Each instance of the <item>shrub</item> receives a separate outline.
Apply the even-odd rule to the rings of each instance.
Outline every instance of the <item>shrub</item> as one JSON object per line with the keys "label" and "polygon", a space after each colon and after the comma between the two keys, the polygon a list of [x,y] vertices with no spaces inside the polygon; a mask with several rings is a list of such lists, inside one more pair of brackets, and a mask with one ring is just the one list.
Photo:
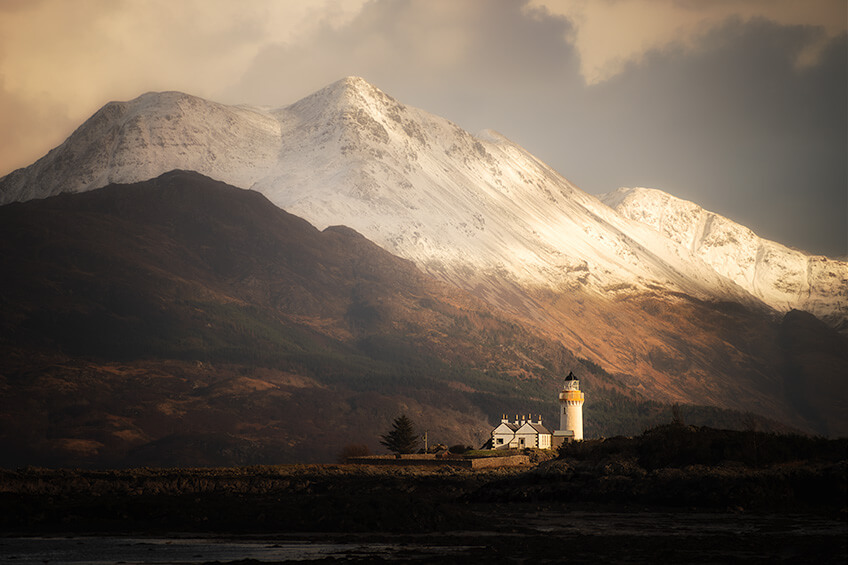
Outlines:
{"label": "shrub", "polygon": [[414,425],[411,419],[404,414],[398,417],[394,420],[392,429],[381,437],[380,443],[385,446],[392,452],[398,454],[408,454],[417,452],[420,447],[421,441],[420,435],[415,432]]}

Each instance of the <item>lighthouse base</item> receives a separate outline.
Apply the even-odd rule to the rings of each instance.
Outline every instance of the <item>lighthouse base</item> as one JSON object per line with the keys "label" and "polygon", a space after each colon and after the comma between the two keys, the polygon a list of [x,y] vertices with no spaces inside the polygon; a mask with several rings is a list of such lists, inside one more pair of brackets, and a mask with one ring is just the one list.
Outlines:
{"label": "lighthouse base", "polygon": [[562,444],[574,441],[574,430],[554,430],[551,439],[551,448],[555,449],[559,448]]}

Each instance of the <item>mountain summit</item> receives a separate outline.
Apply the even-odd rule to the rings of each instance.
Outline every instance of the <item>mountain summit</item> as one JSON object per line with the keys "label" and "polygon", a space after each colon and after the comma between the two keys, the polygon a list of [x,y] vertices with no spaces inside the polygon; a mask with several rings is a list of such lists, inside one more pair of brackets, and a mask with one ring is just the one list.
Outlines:
{"label": "mountain summit", "polygon": [[321,228],[339,223],[353,227],[388,250],[413,261],[425,271],[466,288],[486,293],[493,276],[519,284],[556,290],[580,288],[603,294],[611,288],[642,290],[658,286],[704,298],[751,303],[770,299],[768,294],[753,296],[690,250],[619,213],[579,189],[514,143],[490,130],[474,137],[447,120],[401,104],[361,78],[347,77],[289,106],[271,110],[242,106],[226,106],[177,92],[148,93],[132,101],[108,103],[58,147],[34,164],[0,179],[0,203],[38,198],[66,191],[81,192],[114,183],[139,182],[174,169],[194,170],[221,181],[262,192],[276,204]]}
{"label": "mountain summit", "polygon": [[[759,238],[745,227],[664,193],[647,189],[621,189],[599,199],[584,192],[508,138],[489,129],[475,136],[443,118],[403,104],[362,79],[350,76],[280,109],[225,105],[177,92],[148,93],[128,102],[110,102],[43,158],[0,179],[0,209],[7,218],[27,217],[27,232],[9,222],[1,264],[11,273],[3,297],[6,361],[2,374],[27,375],[42,354],[103,356],[119,347],[134,370],[149,344],[154,359],[205,363],[210,344],[222,352],[218,359],[248,363],[235,371],[250,379],[255,366],[278,371],[283,363],[298,375],[353,387],[377,366],[391,368],[373,390],[440,377],[439,402],[461,390],[479,410],[478,422],[502,413],[507,392],[517,390],[545,411],[546,391],[564,368],[582,370],[598,404],[585,408],[610,424],[620,418],[627,402],[697,404],[764,415],[801,430],[834,435],[846,433],[844,335],[848,313],[848,263],[810,256]],[[324,262],[307,260],[319,247],[295,245],[312,237],[282,237],[294,227],[335,243]],[[369,240],[382,249],[368,265],[340,251]],[[212,210],[199,206],[218,191],[229,195]],[[262,219],[238,211],[261,202]],[[414,278],[424,290],[412,297],[403,294]],[[151,212],[144,220],[123,217],[137,208]],[[25,351],[24,335],[47,352]],[[272,204],[303,220],[280,219]],[[189,203],[180,187],[197,185]],[[189,373],[202,376],[208,369],[198,364]],[[44,202],[17,203],[71,192]],[[216,181],[249,191],[213,187]],[[351,228],[365,237],[340,237]],[[62,281],[50,284],[52,268]],[[351,406],[351,414],[374,413]],[[346,275],[352,260],[356,279]]]}
{"label": "mountain summit", "polygon": [[[0,204],[94,189],[113,183],[142,182],[175,169],[191,170],[219,181],[261,192],[274,204],[322,229],[336,224],[351,227],[389,252],[410,260],[423,272],[475,294],[530,329],[555,340],[613,374],[621,374],[633,389],[666,401],[695,402],[706,399],[740,409],[776,414],[784,376],[752,359],[752,335],[763,318],[772,323],[791,309],[808,309],[834,327],[845,329],[848,318],[848,263],[809,256],[760,239],[740,225],[658,192],[621,190],[599,199],[586,193],[506,137],[489,130],[473,136],[447,120],[403,104],[362,79],[349,76],[290,105],[276,109],[223,105],[177,92],[147,93],[129,102],[111,102],[80,126],[65,142],[32,165],[0,178]],[[737,377],[741,389],[718,388],[714,380],[717,373]],[[755,407],[745,395],[772,395]]]}

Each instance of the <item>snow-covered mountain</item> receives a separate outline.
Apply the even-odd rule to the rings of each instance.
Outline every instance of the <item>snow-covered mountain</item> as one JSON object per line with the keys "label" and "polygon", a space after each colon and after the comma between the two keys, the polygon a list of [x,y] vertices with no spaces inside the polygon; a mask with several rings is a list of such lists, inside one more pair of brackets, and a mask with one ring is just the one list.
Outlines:
{"label": "snow-covered mountain", "polygon": [[475,137],[446,120],[403,105],[360,78],[346,78],[288,107],[271,110],[221,105],[179,93],[146,94],[130,102],[110,103],[80,127],[65,143],[28,168],[12,173],[2,180],[2,202],[47,196],[63,191],[85,191],[112,183],[134,182],[151,178],[172,169],[189,169],[232,184],[259,190],[280,206],[322,228],[335,223],[351,226],[387,249],[415,262],[426,271],[466,287],[477,287],[494,273],[518,281],[557,288],[578,285],[601,291],[610,287],[665,285],[700,296],[743,297],[743,293],[692,255],[682,257],[676,245],[644,226],[619,215],[508,140],[491,131]]}
{"label": "snow-covered mountain", "polygon": [[643,223],[702,259],[719,273],[778,310],[800,309],[808,311],[838,327],[845,323],[848,310],[848,263],[817,255],[811,255],[759,237],[750,229],[688,201],[679,199],[660,190],[645,188],[620,188],[600,197],[602,201],[629,218]]}
{"label": "snow-covered mountain", "polygon": [[[795,335],[824,335],[832,329],[800,331],[797,312],[782,318],[777,313],[793,307],[811,310],[835,327],[846,328],[848,264],[807,256],[759,239],[743,227],[674,199],[636,197],[636,192],[619,191],[601,200],[584,192],[516,144],[490,130],[475,136],[444,119],[402,104],[361,79],[347,77],[291,105],[275,109],[224,105],[175,92],[145,94],[134,100],[107,104],[60,145],[34,164],[0,179],[0,204],[45,197],[64,192],[84,192],[111,184],[148,181],[175,169],[192,170],[216,180],[263,193],[271,202],[321,228],[346,224],[390,252],[414,262],[421,270],[484,299],[528,337],[524,351],[482,326],[481,345],[520,358],[523,373],[482,361],[479,368],[530,379],[539,367],[532,360],[549,339],[601,369],[618,386],[643,399],[713,405],[770,415],[812,430],[843,431],[841,336],[818,339],[786,350]],[[815,367],[804,376],[812,391],[827,391],[809,401],[791,390],[800,366]],[[463,326],[460,319],[450,329],[421,322],[419,330],[446,340]],[[253,284],[234,271],[228,284]],[[406,331],[400,320],[387,320],[399,333]]]}
{"label": "snow-covered mountain", "polygon": [[[581,190],[520,147],[491,130],[474,137],[447,120],[401,104],[362,79],[350,77],[337,82],[289,106],[275,109],[222,105],[177,92],[148,93],[132,101],[109,103],[55,149],[31,166],[0,178],[0,203],[44,197],[66,191],[86,191],[110,184],[150,179],[172,169],[189,169],[231,184],[260,191],[274,203],[322,228],[336,224],[348,225],[393,253],[412,260],[425,271],[495,301],[498,290],[491,280],[556,291],[582,290],[601,295],[660,289],[683,292],[698,298],[739,301],[782,309],[796,305],[817,308],[817,313],[846,318],[846,303],[831,286],[820,296],[821,285],[795,282],[784,263],[799,262],[801,258],[778,253],[780,259],[754,261],[759,267],[749,276],[721,266],[732,262],[685,240],[683,227],[677,237],[625,211],[621,213]],[[727,242],[710,246],[727,257],[748,257],[751,244]],[[846,265],[822,259],[806,263],[844,282]]]}
{"label": "snow-covered mountain", "polygon": [[83,192],[115,183],[133,182],[153,178],[174,169],[206,171],[208,176],[226,181],[237,186],[250,186],[275,165],[280,149],[280,125],[275,117],[263,110],[247,107],[222,105],[178,92],[146,93],[130,102],[109,102],[78,128],[66,141],[30,166],[13,172],[0,180],[0,204],[46,197],[65,192]]}

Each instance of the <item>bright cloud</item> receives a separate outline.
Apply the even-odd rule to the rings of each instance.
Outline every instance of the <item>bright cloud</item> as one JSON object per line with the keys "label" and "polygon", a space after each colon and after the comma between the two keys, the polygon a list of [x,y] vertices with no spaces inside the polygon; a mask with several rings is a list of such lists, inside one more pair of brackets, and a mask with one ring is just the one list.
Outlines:
{"label": "bright cloud", "polygon": [[630,63],[640,63],[649,51],[672,49],[697,49],[700,41],[710,32],[734,19],[742,21],[761,19],[782,25],[819,27],[822,31],[817,39],[807,44],[797,53],[796,62],[800,67],[815,64],[827,42],[848,29],[848,4],[843,0],[752,0],[746,1],[726,0],[530,0],[528,10],[563,17],[571,21],[574,26],[566,39],[574,44],[581,56],[581,73],[588,84],[597,84],[617,75]]}
{"label": "bright cloud", "polygon": [[37,160],[109,100],[127,100],[151,90],[180,90],[221,102],[285,105],[346,75],[360,75],[399,99],[453,120],[470,131],[497,128],[593,193],[626,184],[641,184],[669,190],[763,231],[761,235],[811,250],[845,254],[848,135],[845,130],[848,2],[835,0],[241,0],[0,0],[0,175]]}
{"label": "bright cloud", "polygon": [[[212,98],[237,79],[255,55],[269,45],[297,42],[318,27],[340,27],[357,14],[365,0],[334,0],[286,1],[247,0],[239,3],[226,0],[147,0],[143,2],[107,0],[74,1],[54,0],[16,2],[0,1],[0,100],[20,102],[0,105],[0,124],[20,123],[28,113],[33,119],[44,114],[45,105],[53,109],[55,129],[42,143],[58,144],[69,132],[66,124],[81,122],[109,99],[129,99],[149,90],[183,90]],[[0,173],[30,162],[33,148],[25,132],[19,143],[5,145],[0,160]],[[64,117],[56,113],[56,105],[64,108]]]}

